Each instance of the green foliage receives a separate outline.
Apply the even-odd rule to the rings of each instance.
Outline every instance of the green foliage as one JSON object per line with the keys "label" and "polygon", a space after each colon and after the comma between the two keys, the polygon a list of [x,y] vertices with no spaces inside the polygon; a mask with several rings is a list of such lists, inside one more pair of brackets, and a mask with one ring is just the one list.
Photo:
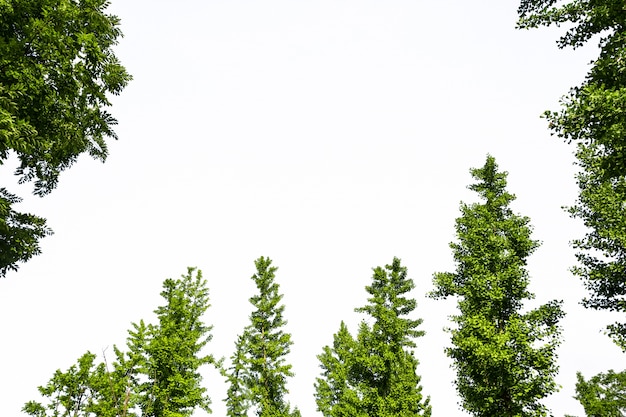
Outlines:
{"label": "green foliage", "polygon": [[72,366],[66,371],[57,370],[47,385],[38,388],[41,395],[49,399],[46,404],[30,401],[23,406],[23,411],[29,415],[37,417],[61,417],[94,416],[103,417],[136,416],[129,411],[130,401],[130,392],[127,386],[127,378],[118,371],[109,372],[105,363],[95,364],[96,355],[88,352],[78,359],[77,364]]}
{"label": "green foliage", "polygon": [[46,226],[46,220],[27,213],[16,212],[11,205],[21,202],[20,198],[10,193],[4,188],[0,188],[0,277],[4,277],[9,270],[17,271],[17,262],[24,262],[30,259],[31,257],[40,253],[39,240],[53,232]]}
{"label": "green foliage", "polygon": [[[588,230],[584,238],[573,241],[573,246],[579,250],[576,255],[580,265],[572,269],[575,274],[582,278],[591,295],[583,300],[585,307],[626,313],[625,299],[626,291],[626,176],[616,177],[609,180],[604,178],[595,153],[595,145],[579,147],[578,158],[583,169],[578,175],[579,193],[577,204],[568,210],[573,217],[582,219]],[[626,351],[626,322],[616,322],[607,326],[609,335],[616,344]]]}
{"label": "green foliage", "polygon": [[[579,197],[575,206],[568,209],[571,215],[582,220],[589,230],[585,237],[574,242],[580,266],[573,269],[583,280],[591,295],[583,304],[590,308],[624,312],[626,308],[623,300],[626,293],[626,239],[624,222],[626,207],[626,193],[624,189],[626,170],[626,6],[623,0],[577,0],[558,3],[554,0],[522,0],[519,10],[520,17],[519,26],[523,28],[567,24],[568,29],[558,42],[560,48],[582,46],[594,37],[598,39],[600,51],[598,58],[594,60],[584,82],[570,91],[563,99],[561,111],[545,113],[553,133],[569,141],[576,141],[578,145],[577,156],[581,172],[578,176]],[[614,323],[608,327],[610,336],[622,349],[626,351],[626,323]]]}
{"label": "green foliage", "polygon": [[40,394],[48,400],[45,404],[30,400],[22,410],[34,417],[187,417],[198,407],[210,412],[210,400],[206,393],[206,389],[200,385],[201,377],[198,370],[203,365],[215,362],[212,356],[199,354],[211,337],[209,333],[212,327],[204,324],[201,319],[209,306],[208,289],[200,271],[189,268],[188,273],[177,280],[166,279],[162,294],[167,303],[155,310],[159,321],[158,325],[147,325],[142,321],[134,324],[127,340],[128,352],[114,348],[116,358],[111,371],[105,363],[95,364],[95,355],[88,352],[79,359],[78,366],[74,365],[65,372],[57,371],[47,385],[39,388]]}
{"label": "green foliage", "polygon": [[581,373],[577,373],[576,397],[584,407],[585,412],[588,417],[622,417],[626,415],[626,371],[617,373],[611,370],[606,373],[598,374],[586,382]]}
{"label": "green foliage", "polygon": [[273,417],[300,416],[298,409],[291,410],[289,403],[283,398],[288,392],[286,385],[287,377],[293,376],[291,365],[286,363],[285,357],[290,351],[291,335],[281,330],[287,323],[283,316],[285,306],[280,303],[282,296],[279,292],[279,285],[274,281],[277,268],[272,266],[269,258],[261,257],[255,261],[257,273],[252,276],[259,292],[249,299],[254,308],[250,318],[250,323],[238,338],[235,352],[231,358],[232,366],[224,373],[229,383],[228,395],[226,403],[229,416],[246,416],[251,407],[259,417]]}
{"label": "green foliage", "polygon": [[[119,94],[131,78],[111,50],[121,35],[118,17],[104,13],[110,2],[104,0],[13,0],[0,2],[0,166],[4,163],[12,151],[21,161],[16,173],[21,183],[34,181],[34,193],[42,196],[52,191],[57,185],[59,174],[74,163],[81,154],[86,153],[103,162],[107,155],[106,138],[117,138],[112,128],[117,122],[105,109],[110,105],[106,94]],[[2,221],[12,226],[10,231],[0,230],[0,239],[10,246],[13,256],[1,259],[0,271],[16,270],[16,262],[24,262],[40,251],[37,242],[44,234],[43,220],[32,216],[15,221],[15,213],[10,207],[14,202],[2,195]],[[25,241],[14,241],[15,233],[26,236]]]}
{"label": "green foliage", "polygon": [[506,172],[499,172],[494,158],[489,155],[483,168],[470,170],[477,182],[467,187],[478,193],[483,203],[461,204],[462,216],[456,219],[457,243],[450,243],[457,266],[456,272],[438,273],[434,276],[435,289],[430,295],[435,298],[457,297],[460,314],[452,317],[456,327],[450,330],[453,347],[447,349],[448,356],[452,358],[457,372],[457,386],[464,408],[473,415],[483,417],[506,417],[547,416],[547,409],[538,401],[558,389],[554,379],[557,371],[555,350],[559,342],[558,320],[563,316],[559,302],[553,301],[526,313],[521,312],[525,301],[535,296],[527,290],[529,279],[525,267],[527,258],[538,246],[538,242],[530,238],[531,231],[528,218],[513,214],[509,205],[516,197],[506,191]]}
{"label": "green foliage", "polygon": [[103,161],[107,154],[106,137],[116,137],[111,127],[116,122],[104,108],[110,105],[106,93],[119,94],[131,78],[111,50],[121,35],[118,17],[104,13],[110,2],[103,0],[13,0],[0,7],[0,69],[0,119],[2,128],[0,135],[0,159],[5,160],[10,149],[18,154],[21,163],[18,173],[23,181],[35,180],[35,193],[41,196],[49,192],[56,186],[59,173],[73,164],[78,156],[84,152]]}
{"label": "green foliage", "polygon": [[138,366],[136,367],[144,382],[140,384],[138,403],[144,417],[179,416],[190,416],[197,407],[209,411],[210,400],[206,393],[206,389],[200,385],[202,379],[198,370],[203,365],[216,363],[211,355],[200,355],[203,348],[213,338],[210,334],[212,327],[205,324],[200,320],[210,305],[209,300],[208,289],[200,271],[189,268],[188,273],[177,280],[168,279],[163,283],[164,290],[160,293],[166,301],[165,305],[157,308],[158,325],[146,325],[142,322],[134,326],[136,331],[130,334],[129,349],[129,362],[135,360]]}
{"label": "green foliage", "polygon": [[418,362],[411,349],[415,347],[414,338],[422,336],[424,332],[416,330],[423,320],[414,320],[407,317],[416,307],[415,300],[403,296],[414,288],[413,280],[407,278],[407,271],[395,257],[392,264],[375,268],[372,285],[365,287],[369,294],[368,304],[355,310],[368,314],[374,321],[371,326],[362,320],[356,339],[351,336],[345,324],[341,322],[340,329],[334,336],[333,347],[325,346],[319,357],[323,374],[315,381],[317,408],[324,416],[341,417],[397,417],[431,416],[429,398],[423,399],[420,377],[415,373]]}
{"label": "green foliage", "polygon": [[226,399],[227,409],[227,415],[233,417],[247,416],[247,411],[250,407],[250,403],[247,397],[248,393],[247,387],[250,382],[247,378],[246,371],[246,364],[247,362],[246,351],[244,351],[247,338],[246,334],[238,336],[235,346],[235,351],[231,358],[231,366],[227,371],[223,371],[222,375],[226,377],[229,386]]}

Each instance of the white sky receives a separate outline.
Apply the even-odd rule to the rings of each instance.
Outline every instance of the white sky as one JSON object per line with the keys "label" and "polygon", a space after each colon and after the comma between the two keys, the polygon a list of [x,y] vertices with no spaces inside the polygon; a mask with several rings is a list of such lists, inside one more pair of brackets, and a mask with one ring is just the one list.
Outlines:
{"label": "white sky", "polygon": [[[313,1],[181,0],[113,0],[110,11],[120,16],[125,37],[116,51],[135,79],[114,103],[120,140],[112,144],[106,165],[84,158],[62,176],[58,189],[43,199],[27,196],[32,188],[14,185],[14,162],[1,167],[2,183],[26,198],[21,208],[46,217],[57,234],[42,241],[43,253],[0,282],[0,416],[14,416],[58,368],[66,369],[83,353],[123,344],[131,321],[152,318],[164,278],[183,275],[187,266],[198,266],[209,281],[213,304],[205,320],[215,326],[209,350],[219,356],[230,356],[236,336],[247,323],[255,259],[262,255],[274,259],[294,343],[289,359],[297,376],[289,380],[290,400],[307,416],[318,415],[312,392],[322,346],[331,342],[342,318],[354,330],[359,319],[352,309],[365,303],[372,268],[400,256],[416,284],[417,316],[423,318],[426,336],[417,341],[424,393],[430,395],[435,416],[460,416],[450,363],[442,350],[449,344],[447,316],[455,312],[455,301],[425,300],[433,272],[454,270],[449,244],[460,200],[471,201],[469,168],[482,166],[487,152],[494,155],[502,169],[509,171],[509,190],[518,195],[514,210],[530,217],[542,246],[528,262],[538,303],[557,298],[565,300],[564,341],[559,351],[561,392],[546,400],[556,416],[584,414],[573,398],[576,370],[589,375],[622,365],[623,355],[601,331],[611,316],[583,309],[577,304],[586,292],[568,270],[575,260],[567,242],[582,235],[582,227],[559,208],[576,199],[572,147],[550,136],[541,112],[558,107],[558,98],[582,80],[596,48],[559,52],[554,43],[559,30],[515,31],[517,1],[317,0]],[[216,416],[223,415],[226,388],[217,372],[204,372]]]}

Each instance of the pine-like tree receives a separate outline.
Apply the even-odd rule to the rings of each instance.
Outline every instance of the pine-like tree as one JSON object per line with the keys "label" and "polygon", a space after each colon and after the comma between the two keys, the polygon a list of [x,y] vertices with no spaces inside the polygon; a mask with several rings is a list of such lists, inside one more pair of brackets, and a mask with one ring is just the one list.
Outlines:
{"label": "pine-like tree", "polygon": [[560,340],[558,322],[563,315],[559,302],[552,301],[526,313],[522,312],[525,301],[535,297],[528,289],[529,277],[525,269],[527,257],[538,247],[538,242],[531,239],[531,229],[528,218],[514,214],[508,205],[516,198],[506,191],[506,172],[499,172],[494,157],[488,156],[484,167],[469,171],[477,182],[467,187],[479,194],[483,203],[461,204],[462,216],[456,219],[457,243],[451,243],[457,267],[454,273],[437,273],[434,277],[435,290],[430,295],[435,298],[457,297],[460,314],[452,317],[455,327],[450,330],[453,347],[447,349],[447,355],[453,359],[458,377],[456,383],[464,408],[473,415],[481,417],[538,417],[547,415],[547,410],[540,400],[558,389],[554,379],[557,372],[556,349]]}
{"label": "pine-like tree", "polygon": [[372,285],[365,287],[370,296],[367,305],[355,310],[369,315],[373,320],[372,326],[362,320],[355,340],[343,322],[334,338],[333,348],[326,346],[318,357],[321,363],[322,373],[315,384],[318,409],[325,417],[388,417],[397,416],[406,417],[431,416],[429,398],[424,399],[419,377],[416,373],[417,361],[412,350],[415,346],[414,339],[425,334],[417,329],[422,322],[407,317],[416,307],[416,301],[404,296],[415,287],[413,281],[407,277],[407,271],[398,258],[394,258],[393,264],[375,268]]}
{"label": "pine-like tree", "polygon": [[300,416],[298,409],[291,410],[291,406],[284,398],[288,391],[286,385],[287,378],[293,376],[291,365],[286,363],[286,358],[292,344],[291,335],[282,329],[287,323],[283,316],[285,307],[281,302],[282,296],[279,292],[279,286],[275,281],[275,272],[277,268],[272,266],[269,258],[261,257],[255,261],[257,273],[252,276],[259,292],[249,299],[254,308],[250,318],[250,323],[236,342],[236,351],[231,358],[232,364],[230,371],[225,374],[230,384],[226,403],[229,416],[246,416],[251,407],[259,417],[275,417]]}

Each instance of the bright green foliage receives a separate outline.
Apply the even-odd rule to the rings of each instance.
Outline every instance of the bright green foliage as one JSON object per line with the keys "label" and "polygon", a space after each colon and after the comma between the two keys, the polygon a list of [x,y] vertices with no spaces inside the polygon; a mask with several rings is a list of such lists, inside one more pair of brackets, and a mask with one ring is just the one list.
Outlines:
{"label": "bright green foliage", "polygon": [[[604,179],[595,152],[596,146],[579,147],[578,158],[583,169],[577,176],[580,189],[577,204],[569,209],[571,215],[583,220],[588,229],[584,238],[576,240],[572,243],[579,251],[576,255],[580,265],[573,268],[573,272],[582,278],[591,296],[583,300],[583,305],[595,309],[602,309],[626,313],[626,304],[623,300],[626,296],[626,176]],[[609,336],[626,352],[626,322],[617,322],[608,326]]]}
{"label": "bright green foliage", "polygon": [[204,324],[201,319],[209,306],[208,289],[200,271],[189,268],[188,273],[177,280],[167,279],[163,285],[164,289],[161,294],[167,303],[155,310],[159,323],[145,327],[142,323],[134,328],[138,331],[131,333],[130,360],[139,358],[139,373],[143,374],[141,380],[145,382],[140,385],[138,402],[143,417],[178,417],[191,416],[194,410],[198,407],[210,412],[210,400],[206,393],[206,389],[200,385],[202,379],[198,369],[203,365],[214,363],[214,358],[210,355],[200,355],[203,348],[211,339],[210,331],[212,327]]}
{"label": "bright green foliage", "polygon": [[528,218],[513,214],[509,205],[516,197],[506,191],[506,172],[499,172],[494,158],[489,155],[483,168],[470,170],[476,182],[468,187],[478,193],[483,203],[461,204],[462,216],[456,219],[456,232],[459,243],[450,243],[458,269],[452,273],[437,273],[434,277],[435,290],[430,295],[435,298],[457,297],[460,314],[452,317],[455,327],[450,330],[453,347],[447,349],[448,356],[452,358],[457,372],[456,384],[464,408],[473,415],[481,417],[514,417],[547,416],[547,409],[538,401],[557,390],[554,380],[557,371],[555,350],[559,342],[558,320],[563,316],[559,302],[553,301],[526,313],[522,312],[524,301],[535,297],[527,290],[529,279],[525,267],[527,258],[538,246],[538,242],[530,238],[531,231]]}
{"label": "bright green foliage", "polygon": [[31,257],[40,253],[39,240],[53,232],[46,225],[46,220],[27,213],[20,213],[15,211],[11,205],[21,202],[20,198],[6,191],[6,188],[0,188],[0,277],[4,277],[9,270],[17,271],[18,267],[16,263],[28,261]]}
{"label": "bright green foliage", "polygon": [[162,294],[167,303],[155,311],[160,322],[156,325],[147,325],[142,321],[138,324],[134,324],[127,340],[128,353],[114,348],[116,359],[111,370],[106,363],[94,364],[95,355],[88,353],[79,359],[78,367],[73,366],[66,372],[57,371],[48,384],[39,388],[40,393],[49,400],[44,404],[32,401],[24,405],[24,411],[35,417],[186,417],[191,416],[197,407],[209,411],[210,400],[206,394],[206,389],[200,385],[201,377],[198,370],[204,364],[215,363],[211,355],[200,355],[201,350],[211,338],[210,334],[211,326],[206,326],[201,319],[209,306],[208,290],[200,272],[189,267],[188,274],[177,280],[166,279]]}
{"label": "bright green foliage", "polygon": [[18,171],[22,181],[35,180],[35,194],[44,195],[55,187],[60,172],[73,164],[83,151],[103,161],[107,154],[106,137],[116,137],[111,127],[116,122],[105,109],[109,104],[107,93],[119,94],[131,78],[111,50],[121,35],[118,17],[104,13],[109,4],[108,0],[13,0],[0,3],[0,140],[0,160],[5,160],[10,149],[17,153],[22,163]]}
{"label": "bright green foliage", "polygon": [[593,37],[599,35],[600,56],[593,62],[585,81],[579,86],[571,89],[570,93],[562,101],[563,109],[559,112],[545,112],[554,133],[570,141],[579,141],[584,144],[595,144],[599,163],[607,178],[626,174],[626,7],[622,0],[575,0],[560,2],[553,0],[522,0],[519,9],[520,18],[519,27],[524,28],[564,24],[571,26],[557,43],[560,48],[570,46],[575,48],[583,45]]}
{"label": "bright green foliage", "polygon": [[[104,13],[109,3],[105,0],[0,0],[0,166],[13,151],[19,158],[20,164],[16,172],[22,182],[34,181],[34,193],[43,196],[55,188],[60,172],[69,167],[85,152],[97,159],[104,160],[107,155],[106,139],[116,137],[112,127],[117,121],[105,110],[110,104],[106,94],[119,94],[131,78],[111,50],[121,35],[118,17]],[[18,242],[0,226],[0,241],[11,246],[12,257],[1,259],[0,270],[16,269],[15,261],[25,261],[38,252],[37,240],[43,236],[43,220],[35,217],[22,217],[17,223],[14,216],[1,219],[27,239]],[[9,206],[14,203],[3,191],[2,206]],[[15,214],[10,208],[2,211]]]}
{"label": "bright green foliage", "polygon": [[252,278],[257,286],[258,294],[249,299],[254,308],[250,318],[251,323],[246,327],[236,344],[236,351],[231,358],[233,364],[226,375],[230,384],[226,401],[229,416],[247,416],[248,410],[252,408],[258,417],[273,417],[300,416],[298,409],[291,410],[289,403],[283,398],[288,392],[286,385],[287,377],[293,376],[291,365],[286,363],[285,357],[289,352],[292,344],[291,335],[281,330],[286,324],[283,314],[285,306],[280,303],[282,296],[279,292],[279,287],[275,280],[275,272],[277,268],[272,266],[269,258],[261,257],[255,261],[257,272]]}
{"label": "bright green foliage", "polygon": [[46,405],[31,400],[24,406],[23,411],[32,416],[39,417],[64,417],[87,416],[109,417],[124,416],[135,416],[128,412],[130,391],[121,391],[119,382],[125,380],[116,373],[109,373],[104,363],[94,364],[96,355],[88,352],[78,359],[77,365],[73,365],[65,372],[57,370],[47,385],[38,388],[41,395],[50,398]]}
{"label": "bright green foliage", "polygon": [[333,337],[333,347],[325,346],[322,354],[317,357],[321,361],[322,376],[315,381],[317,408],[324,416],[341,417],[363,417],[367,416],[361,406],[358,391],[358,384],[357,375],[353,368],[356,370],[358,360],[355,341],[349,332],[343,320],[338,331]]}
{"label": "bright green foliage", "polygon": [[227,409],[227,415],[233,417],[247,416],[247,411],[250,406],[247,397],[247,386],[249,382],[246,378],[246,365],[247,361],[245,349],[245,345],[247,338],[247,334],[238,336],[235,346],[235,353],[230,357],[232,365],[229,369],[222,372],[223,376],[225,376],[229,385],[226,401]]}
{"label": "bright green foliage", "polygon": [[367,306],[355,309],[368,315],[374,320],[371,326],[365,321],[361,322],[356,339],[351,336],[345,324],[341,323],[338,333],[334,335],[333,347],[325,346],[318,358],[321,362],[322,374],[315,383],[317,406],[324,416],[341,417],[411,417],[432,415],[429,398],[423,399],[420,377],[415,373],[418,362],[411,349],[415,347],[414,338],[424,335],[422,331],[416,330],[423,320],[414,320],[407,317],[416,307],[416,301],[404,296],[415,287],[413,281],[407,277],[407,271],[395,257],[392,264],[375,268],[372,285],[365,287],[370,296]]}
{"label": "bright green foliage", "polygon": [[[579,188],[579,197],[575,206],[569,209],[571,216],[582,220],[589,230],[585,237],[574,242],[580,265],[573,270],[583,281],[592,295],[582,303],[589,308],[626,312],[624,301],[626,294],[626,229],[624,221],[626,214],[626,7],[624,0],[578,0],[562,2],[557,6],[555,0],[523,0],[519,8],[520,18],[519,26],[525,28],[565,23],[569,28],[558,43],[560,48],[581,46],[598,34],[600,53],[581,85],[573,88],[562,101],[562,109],[558,112],[545,112],[553,133],[570,141],[576,141],[578,146],[576,154],[582,171],[577,177]],[[626,323],[616,323],[608,326],[610,336],[622,349],[626,350]]]}
{"label": "bright green foliage", "polygon": [[585,409],[586,416],[591,417],[622,417],[626,416],[626,371],[616,373],[611,370],[606,373],[598,374],[586,382],[581,373],[577,373],[576,396]]}

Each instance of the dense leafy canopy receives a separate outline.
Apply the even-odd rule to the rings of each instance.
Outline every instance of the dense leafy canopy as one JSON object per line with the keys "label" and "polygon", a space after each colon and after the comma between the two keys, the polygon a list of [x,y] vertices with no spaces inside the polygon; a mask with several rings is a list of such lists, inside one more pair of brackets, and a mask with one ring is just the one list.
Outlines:
{"label": "dense leafy canopy", "polygon": [[[571,1],[541,0],[522,0],[519,9],[519,26],[523,28],[567,24],[568,29],[558,42],[559,47],[579,47],[594,39],[598,40],[600,54],[593,62],[585,80],[573,89],[563,98],[561,111],[549,111],[545,113],[554,134],[577,143],[576,155],[582,170],[577,179],[580,191],[578,201],[569,210],[571,215],[582,220],[590,231],[582,238],[574,242],[580,264],[573,271],[584,280],[591,296],[582,303],[589,308],[626,312],[626,228],[624,222],[626,210],[626,6],[622,0],[575,0]],[[608,327],[610,336],[622,349],[626,350],[626,323],[614,323]]]}
{"label": "dense leafy canopy", "polygon": [[[121,36],[118,17],[104,13],[109,4],[108,0],[0,0],[0,166],[13,152],[20,159],[16,173],[20,182],[34,181],[34,193],[42,196],[52,191],[57,184],[60,173],[74,163],[81,154],[86,153],[103,162],[107,155],[106,138],[117,138],[112,126],[117,122],[106,109],[110,104],[107,94],[119,94],[131,78],[111,50]],[[0,243],[10,256],[0,258],[0,276],[17,268],[16,262],[24,262],[39,252],[38,240],[49,232],[43,219],[27,214],[18,213],[10,207],[20,200],[2,188],[0,192]]]}
{"label": "dense leafy canopy", "polygon": [[374,268],[373,283],[365,288],[371,296],[368,304],[355,310],[366,314],[374,320],[371,326],[365,321],[361,322],[356,339],[351,336],[345,324],[341,322],[339,332],[334,335],[333,347],[325,346],[319,357],[322,374],[315,383],[318,409],[324,416],[341,417],[414,417],[432,415],[428,398],[423,398],[420,377],[415,373],[418,362],[411,349],[415,347],[414,339],[423,335],[417,328],[422,323],[421,319],[415,320],[407,317],[416,307],[415,300],[404,296],[415,287],[413,281],[407,277],[407,271],[398,258],[394,258],[392,265]]}
{"label": "dense leafy canopy", "polygon": [[291,364],[285,363],[292,344],[291,335],[282,329],[287,323],[283,316],[285,306],[280,304],[282,296],[279,292],[279,286],[275,281],[275,272],[277,268],[271,265],[272,261],[268,258],[262,257],[255,261],[257,272],[252,277],[259,292],[249,299],[254,308],[250,318],[251,322],[237,340],[235,352],[231,358],[233,364],[225,374],[229,383],[228,395],[226,402],[229,416],[247,416],[250,409],[254,410],[258,417],[299,417],[300,413],[296,407],[293,411],[284,397],[288,392],[286,385],[287,378],[293,376]]}
{"label": "dense leafy canopy", "polygon": [[208,289],[200,271],[189,268],[188,273],[177,280],[166,279],[162,294],[167,303],[157,309],[158,324],[133,323],[133,330],[129,331],[127,352],[114,348],[116,358],[110,370],[106,362],[95,364],[96,355],[88,352],[65,372],[58,370],[46,386],[39,387],[40,394],[46,398],[46,402],[29,401],[22,410],[33,417],[125,417],[190,417],[195,409],[200,408],[210,412],[210,400],[201,384],[200,366],[216,362],[211,355],[201,355],[201,350],[211,338],[210,331],[212,326],[205,325],[201,319],[209,306]]}
{"label": "dense leafy canopy", "polygon": [[458,297],[459,314],[452,317],[455,327],[450,329],[453,347],[446,349],[457,371],[457,386],[464,408],[473,415],[481,417],[538,417],[547,415],[547,409],[538,401],[558,389],[554,379],[557,371],[555,350],[559,341],[558,319],[563,315],[559,303],[554,301],[526,313],[522,312],[525,301],[534,297],[528,290],[529,278],[525,269],[526,259],[538,246],[538,242],[530,239],[531,231],[528,218],[515,215],[508,206],[516,197],[506,191],[506,172],[499,172],[494,158],[489,155],[483,168],[470,170],[476,182],[468,187],[481,197],[483,203],[461,204],[462,216],[456,219],[457,243],[450,243],[457,266],[456,272],[437,273],[434,277],[435,290],[430,295],[436,298]]}

